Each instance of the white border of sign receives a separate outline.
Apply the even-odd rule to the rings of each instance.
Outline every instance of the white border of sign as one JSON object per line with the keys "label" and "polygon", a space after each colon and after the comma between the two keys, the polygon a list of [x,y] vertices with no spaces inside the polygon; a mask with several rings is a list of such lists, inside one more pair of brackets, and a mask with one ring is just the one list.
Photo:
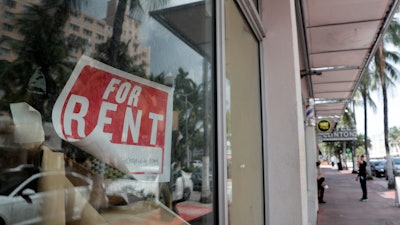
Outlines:
{"label": "white border of sign", "polygon": [[[173,101],[173,88],[130,74],[107,65],[86,56],[82,56],[73,71],[69,79],[57,100],[53,108],[53,112],[52,116],[54,129],[61,138],[77,146],[105,162],[125,172],[131,172],[136,178],[144,180],[153,180],[157,179],[161,182],[167,182],[170,178],[171,148]],[[143,85],[154,88],[164,92],[168,93],[168,99],[165,120],[166,124],[164,142],[164,150],[157,148],[147,148],[154,159],[159,159],[162,163],[163,167],[161,168],[154,165],[146,165],[142,168],[131,168],[127,162],[126,157],[130,157],[120,149],[128,150],[132,150],[138,154],[146,154],[144,150],[134,146],[116,144],[105,141],[104,134],[97,127],[87,136],[80,140],[69,139],[64,136],[63,131],[62,124],[54,121],[61,121],[62,110],[69,94],[80,74],[85,66],[90,66],[123,78],[134,81]]]}

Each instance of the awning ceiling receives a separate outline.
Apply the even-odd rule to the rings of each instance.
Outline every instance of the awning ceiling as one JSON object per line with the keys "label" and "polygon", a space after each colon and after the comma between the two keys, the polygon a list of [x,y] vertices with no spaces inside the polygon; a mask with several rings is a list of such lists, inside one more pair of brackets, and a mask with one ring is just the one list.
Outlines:
{"label": "awning ceiling", "polygon": [[[346,107],[353,97],[365,69],[375,52],[377,44],[382,38],[383,34],[397,9],[399,4],[399,0],[297,0],[297,19],[299,27],[301,77],[302,81],[303,98],[310,98],[315,99],[315,115],[319,118],[336,118],[343,114]],[[204,34],[211,22],[206,9],[204,1],[201,1],[155,11],[149,13],[152,17],[200,54],[207,58],[212,54],[211,41]],[[266,38],[268,38],[268,28],[266,28]]]}
{"label": "awning ceiling", "polygon": [[300,6],[298,9],[298,20],[302,28],[300,32],[303,59],[302,66],[302,81],[306,83],[307,88],[303,88],[303,96],[306,98],[311,98],[315,99],[315,113],[318,118],[322,118],[337,117],[343,114],[346,106],[350,102],[353,97],[363,72],[375,53],[377,45],[398,7],[398,1],[386,0],[299,0]]}

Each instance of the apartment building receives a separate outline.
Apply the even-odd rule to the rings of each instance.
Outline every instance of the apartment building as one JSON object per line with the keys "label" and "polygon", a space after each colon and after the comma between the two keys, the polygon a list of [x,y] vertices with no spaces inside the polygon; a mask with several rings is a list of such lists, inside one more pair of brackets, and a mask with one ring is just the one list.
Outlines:
{"label": "apartment building", "polygon": [[[117,0],[108,1],[107,14],[105,18],[98,18],[78,10],[74,11],[68,20],[64,28],[65,36],[71,38],[84,40],[84,47],[77,49],[71,49],[68,60],[76,63],[83,54],[90,56],[95,53],[99,45],[105,42],[112,36],[113,26]],[[128,54],[134,58],[135,65],[141,65],[147,75],[150,73],[149,63],[150,61],[150,48],[139,43],[140,27],[140,22],[131,17],[127,8],[123,28],[123,32],[121,38],[123,42],[128,43]],[[14,19],[20,14],[29,11],[29,4],[35,3],[40,3],[40,0],[30,0],[26,1],[20,0],[5,0],[0,3],[0,15],[3,19],[0,29],[1,36],[6,36],[18,40],[22,38],[17,32]],[[0,60],[7,60],[11,61],[16,59],[17,55],[7,43],[0,43]]]}

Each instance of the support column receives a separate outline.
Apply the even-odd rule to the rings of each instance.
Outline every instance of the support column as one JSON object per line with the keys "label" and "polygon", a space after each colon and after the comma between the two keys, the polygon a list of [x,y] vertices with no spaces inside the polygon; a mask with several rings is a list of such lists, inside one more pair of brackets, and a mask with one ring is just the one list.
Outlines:
{"label": "support column", "polygon": [[307,189],[308,197],[308,216],[309,224],[313,225],[317,224],[318,200],[318,196],[317,183],[316,179],[317,175],[316,163],[318,159],[318,155],[316,139],[315,126],[306,126],[306,144],[307,172],[307,181],[308,191]]}
{"label": "support column", "polygon": [[266,191],[267,191],[266,212],[267,224],[272,225],[279,224],[286,225],[308,225],[308,196],[307,191],[305,133],[304,120],[304,110],[302,101],[299,58],[299,51],[295,7],[295,1],[287,0],[262,0],[262,16],[263,24],[267,31],[267,35],[263,41],[263,57],[265,101],[264,108],[266,118],[265,122],[266,132],[266,170],[267,178]]}

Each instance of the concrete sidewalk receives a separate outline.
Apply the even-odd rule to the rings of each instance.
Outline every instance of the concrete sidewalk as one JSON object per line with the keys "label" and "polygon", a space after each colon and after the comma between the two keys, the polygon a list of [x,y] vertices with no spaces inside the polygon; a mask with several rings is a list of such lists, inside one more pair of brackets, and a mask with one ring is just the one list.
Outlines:
{"label": "concrete sidewalk", "polygon": [[355,181],[356,174],[352,174],[350,170],[343,170],[339,171],[336,167],[326,166],[321,168],[329,188],[325,190],[324,200],[328,203],[323,204],[319,204],[318,219],[317,225],[400,225],[400,207],[395,202],[396,190],[387,190],[387,182],[385,178],[375,178],[367,181],[368,197],[368,202],[359,202],[362,195],[361,187],[359,182]]}

